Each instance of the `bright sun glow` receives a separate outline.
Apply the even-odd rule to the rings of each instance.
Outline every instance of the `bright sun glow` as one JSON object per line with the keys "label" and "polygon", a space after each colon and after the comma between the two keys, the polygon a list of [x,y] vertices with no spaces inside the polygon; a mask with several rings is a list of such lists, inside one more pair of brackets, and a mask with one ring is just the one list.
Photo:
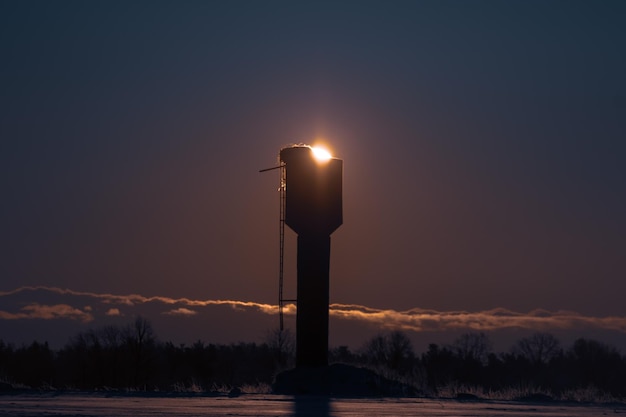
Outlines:
{"label": "bright sun glow", "polygon": [[325,149],[318,147],[312,147],[311,149],[313,153],[314,156],[318,161],[323,162],[330,160],[332,157],[330,153]]}

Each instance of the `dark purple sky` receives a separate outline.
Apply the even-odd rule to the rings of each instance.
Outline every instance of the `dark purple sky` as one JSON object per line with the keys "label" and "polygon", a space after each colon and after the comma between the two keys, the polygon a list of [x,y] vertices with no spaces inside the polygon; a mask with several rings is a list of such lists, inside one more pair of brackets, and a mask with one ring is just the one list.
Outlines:
{"label": "dark purple sky", "polygon": [[[333,235],[331,265],[331,303],[358,305],[331,321],[331,344],[361,343],[364,335],[392,327],[434,339],[477,328],[495,332],[540,329],[565,335],[597,337],[626,346],[626,25],[625,1],[345,1],[341,2],[163,1],[4,1],[0,5],[0,226],[0,337],[11,342],[56,337],[61,343],[78,330],[144,313],[164,339],[219,341],[257,340],[264,329],[276,325],[277,317],[246,306],[234,310],[181,303],[114,304],[104,294],[276,303],[278,260],[278,180],[276,172],[259,174],[257,170],[275,165],[279,148],[292,143],[325,143],[344,163],[344,225]],[[286,294],[295,294],[295,240],[289,236]],[[423,327],[431,319],[442,322],[459,310],[476,315],[463,322]],[[49,290],[11,292],[24,286],[65,288],[90,295],[59,294]],[[365,308],[405,312],[401,318],[377,313],[366,319],[352,313]],[[406,311],[414,308],[432,311],[425,321]],[[511,317],[527,317],[524,326]]]}

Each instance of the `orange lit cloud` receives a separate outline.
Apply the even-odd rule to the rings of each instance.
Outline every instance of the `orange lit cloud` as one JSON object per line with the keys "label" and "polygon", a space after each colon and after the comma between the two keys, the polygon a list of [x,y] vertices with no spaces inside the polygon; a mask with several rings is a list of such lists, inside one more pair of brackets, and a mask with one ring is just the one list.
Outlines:
{"label": "orange lit cloud", "polygon": [[[626,333],[626,317],[602,317],[586,316],[570,311],[551,311],[539,309],[524,313],[516,312],[501,308],[475,312],[459,311],[439,311],[416,308],[402,311],[390,309],[378,309],[360,305],[335,303],[330,305],[330,315],[337,319],[352,320],[369,323],[380,328],[405,330],[417,332],[455,330],[463,329],[478,331],[485,331],[509,328],[519,328],[535,330],[564,329],[590,327]],[[169,308],[161,314],[176,316],[193,316],[199,314],[198,309],[211,306],[227,306],[240,311],[255,311],[271,315],[278,314],[278,305],[233,300],[197,300],[186,298],[174,298],[158,296],[144,296],[137,294],[121,295],[75,291],[53,287],[36,286],[19,288],[9,291],[0,292],[0,297],[5,297],[28,291],[40,291],[69,296],[85,297],[97,300],[106,305],[123,305],[131,307],[147,303],[163,304]],[[0,311],[0,319],[10,320],[15,319],[42,318],[46,319],[59,318],[67,318],[84,321],[93,321],[93,308],[82,310],[72,307],[68,304],[60,304],[49,306],[32,303],[15,313]],[[284,307],[284,314],[292,315],[296,314],[296,305],[289,304]],[[121,315],[118,308],[110,307],[105,314],[110,316]]]}
{"label": "orange lit cloud", "polygon": [[8,320],[27,319],[42,319],[46,320],[57,319],[66,319],[79,320],[85,322],[91,322],[94,318],[91,314],[66,304],[44,305],[34,303],[26,306],[16,313],[11,313],[4,311],[0,311],[0,319]]}
{"label": "orange lit cloud", "polygon": [[520,328],[538,330],[547,330],[553,328],[566,329],[586,326],[618,331],[626,333],[626,317],[596,317],[584,316],[574,312],[564,311],[551,312],[546,310],[539,309],[526,313],[520,313],[501,308],[476,312],[456,311],[442,312],[433,310],[413,309],[403,311],[375,309],[357,305],[341,304],[332,304],[330,310],[330,315],[345,319],[365,321],[387,328],[409,330],[418,332],[427,331],[438,331],[458,329],[466,329],[478,331],[497,330],[507,328]]}
{"label": "orange lit cloud", "polygon": [[119,309],[117,308],[109,308],[105,314],[105,315],[110,316],[120,316],[122,315]]}
{"label": "orange lit cloud", "polygon": [[99,299],[102,303],[109,304],[118,304],[131,306],[153,302],[162,303],[168,305],[173,305],[180,304],[189,307],[204,307],[214,305],[225,305],[234,308],[250,308],[255,309],[267,314],[277,314],[278,310],[278,306],[274,305],[252,302],[232,300],[196,300],[185,298],[174,298],[159,296],[143,296],[138,294],[120,295],[105,293],[98,293],[78,291],[56,287],[36,286],[25,286],[9,291],[0,291],[0,297],[9,296],[28,291],[44,291],[61,295],[79,296]]}
{"label": "orange lit cloud", "polygon": [[175,309],[162,313],[168,315],[189,316],[196,315],[197,313],[196,311],[186,308],[183,307]]}

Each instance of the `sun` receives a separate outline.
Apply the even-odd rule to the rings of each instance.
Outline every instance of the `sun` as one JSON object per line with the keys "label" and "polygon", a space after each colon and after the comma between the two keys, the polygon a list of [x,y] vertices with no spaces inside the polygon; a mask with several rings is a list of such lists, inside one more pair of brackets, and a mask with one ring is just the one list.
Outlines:
{"label": "sun", "polygon": [[323,148],[319,147],[311,147],[311,150],[316,160],[320,162],[325,162],[331,159],[333,157],[332,156],[329,151]]}

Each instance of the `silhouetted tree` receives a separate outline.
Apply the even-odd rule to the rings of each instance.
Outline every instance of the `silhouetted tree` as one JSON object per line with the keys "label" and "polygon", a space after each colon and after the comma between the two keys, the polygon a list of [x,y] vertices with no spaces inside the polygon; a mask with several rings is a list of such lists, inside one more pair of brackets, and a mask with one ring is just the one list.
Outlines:
{"label": "silhouetted tree", "polygon": [[152,370],[151,363],[154,359],[153,355],[154,353],[156,340],[151,323],[139,315],[134,322],[123,329],[122,336],[125,345],[130,355],[130,365],[133,371],[132,378],[130,382],[131,386],[139,386],[147,382]]}
{"label": "silhouetted tree", "polygon": [[518,341],[514,351],[527,359],[532,364],[536,366],[548,364],[560,351],[560,343],[556,337],[549,333],[538,332],[528,337],[523,338]]}
{"label": "silhouetted tree", "polygon": [[329,349],[329,363],[337,363],[352,364],[358,362],[358,356],[351,352],[348,346],[343,345]]}
{"label": "silhouetted tree", "polygon": [[265,342],[272,353],[276,365],[275,366],[276,370],[284,369],[293,364],[295,353],[295,339],[292,333],[289,329],[285,329],[281,330],[277,328],[267,331],[265,338]]}
{"label": "silhouetted tree", "polygon": [[366,360],[370,363],[376,365],[387,364],[388,360],[388,354],[387,337],[382,334],[378,334],[367,341],[363,349]]}
{"label": "silhouetted tree", "polygon": [[19,381],[29,386],[37,388],[48,386],[52,386],[54,381],[54,353],[51,351],[47,342],[41,343],[34,341],[31,345],[22,347],[15,350],[12,360],[14,363],[15,370],[19,370]]}
{"label": "silhouetted tree", "polygon": [[104,384],[108,386],[117,386],[123,376],[124,372],[121,368],[124,364],[123,338],[122,331],[119,327],[110,325],[100,328],[96,333],[102,347],[102,361],[104,368],[103,377],[104,375]]}
{"label": "silhouetted tree", "polygon": [[399,372],[402,374],[411,372],[412,370],[415,357],[411,341],[402,331],[393,331],[388,336],[388,362],[390,368]]}
{"label": "silhouetted tree", "polygon": [[430,389],[436,392],[439,387],[445,386],[456,380],[456,371],[458,359],[450,349],[446,347],[441,348],[438,344],[429,344],[427,352],[423,353],[421,361],[426,373],[427,384]]}
{"label": "silhouetted tree", "polygon": [[596,387],[609,392],[615,395],[625,392],[626,385],[625,374],[625,367],[624,362],[619,352],[615,348],[594,340],[589,339],[579,338],[574,343],[567,357],[572,363],[569,368],[575,372],[574,377],[578,380],[581,385]]}
{"label": "silhouetted tree", "polygon": [[488,361],[488,357],[491,352],[491,343],[488,338],[484,333],[466,333],[457,338],[451,346],[451,350],[454,352],[457,359],[455,367],[456,381],[466,384],[483,384],[485,375],[484,368]]}
{"label": "silhouetted tree", "polygon": [[459,358],[464,361],[475,361],[481,364],[486,364],[489,353],[491,353],[491,343],[488,337],[482,332],[478,333],[473,332],[469,333],[466,333],[457,338],[451,347]]}
{"label": "silhouetted tree", "polygon": [[402,331],[394,331],[387,334],[380,334],[375,336],[368,341],[363,349],[365,358],[370,364],[379,366],[383,365],[401,375],[411,374],[415,368],[415,355],[410,340]]}
{"label": "silhouetted tree", "polygon": [[8,379],[12,373],[12,369],[11,364],[14,353],[14,349],[12,345],[6,343],[2,340],[0,340],[0,379]]}
{"label": "silhouetted tree", "polygon": [[91,329],[84,332],[80,332],[69,341],[59,353],[58,367],[63,368],[61,383],[72,386],[83,388],[108,387],[117,386],[121,383],[126,383],[130,380],[128,367],[130,362],[128,358],[128,350],[123,344],[122,329],[115,326],[106,326],[99,328]]}

